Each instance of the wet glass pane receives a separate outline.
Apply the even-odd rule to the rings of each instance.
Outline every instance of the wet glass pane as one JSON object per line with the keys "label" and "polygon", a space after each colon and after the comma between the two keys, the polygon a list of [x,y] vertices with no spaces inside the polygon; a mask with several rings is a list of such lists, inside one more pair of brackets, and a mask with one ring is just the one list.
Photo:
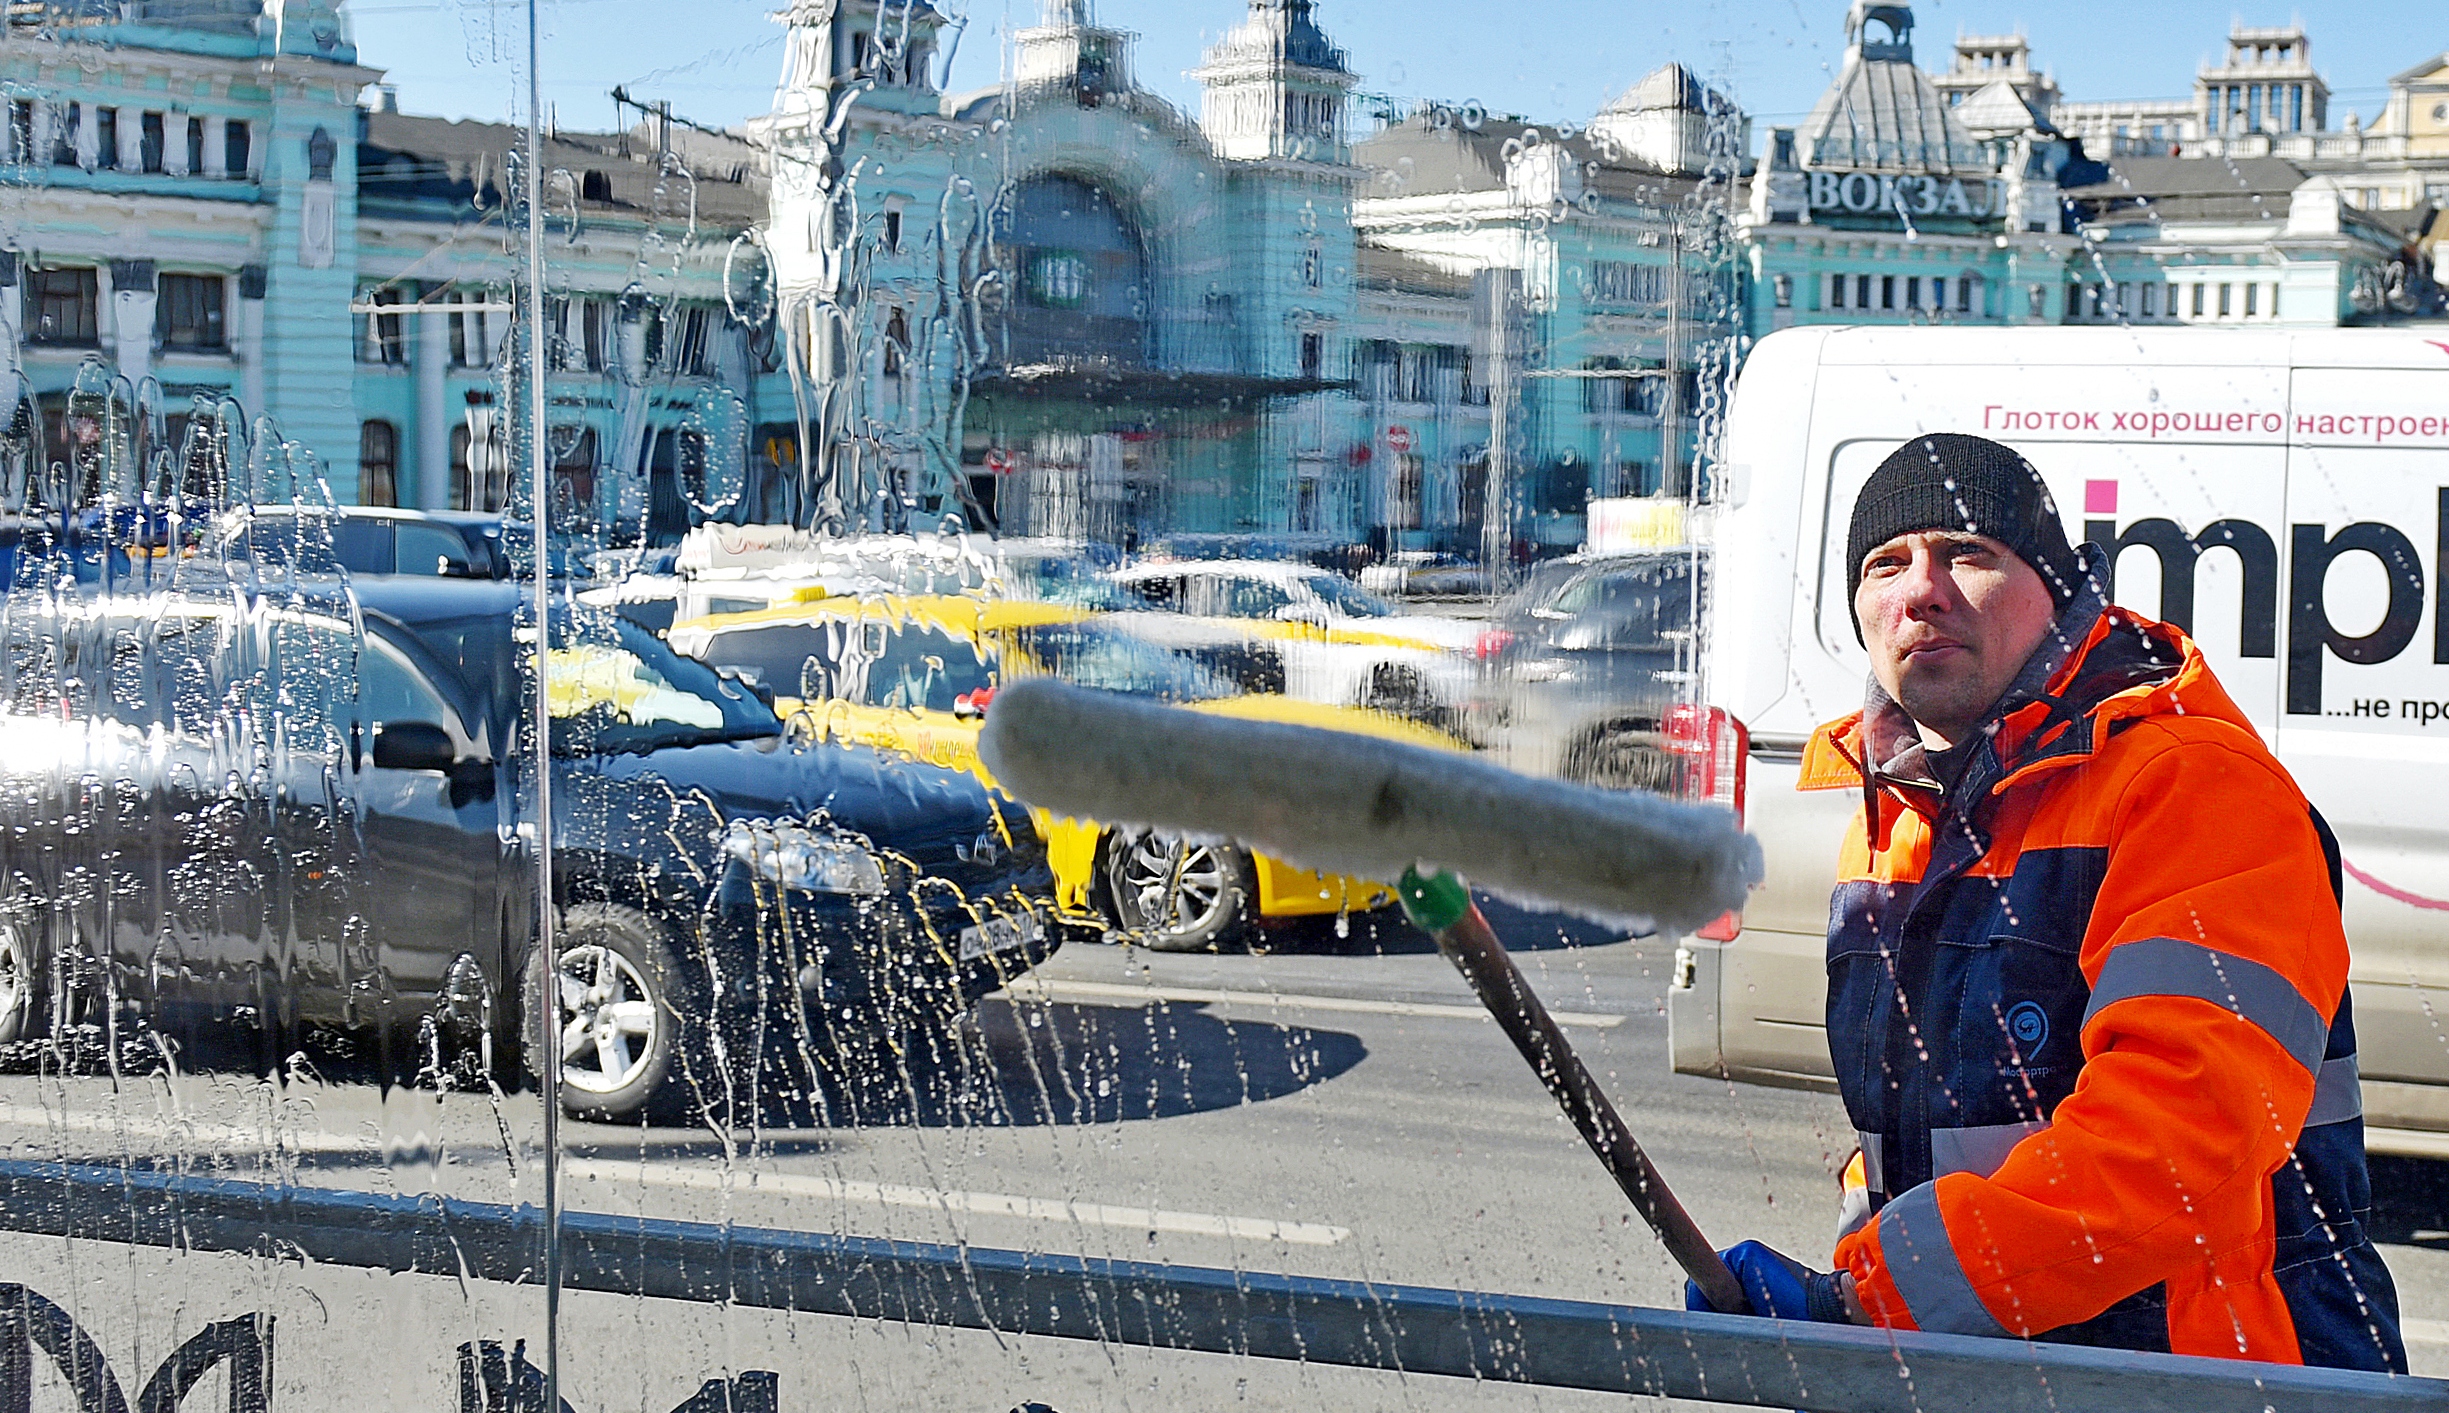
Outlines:
{"label": "wet glass pane", "polygon": [[2428,801],[2445,688],[2442,238],[2449,73],[2359,13],[2208,30],[2200,72],[2102,55],[2166,47],[2140,18],[1942,37],[1908,4],[1649,16],[1582,5],[1486,14],[1254,0],[1241,7],[521,4],[14,3],[0,51],[0,1411],[331,1404],[474,1410],[1597,1406],[2358,1408],[2438,1395],[2449,1342],[2436,1291],[2449,1206],[2435,935],[2449,876]]}

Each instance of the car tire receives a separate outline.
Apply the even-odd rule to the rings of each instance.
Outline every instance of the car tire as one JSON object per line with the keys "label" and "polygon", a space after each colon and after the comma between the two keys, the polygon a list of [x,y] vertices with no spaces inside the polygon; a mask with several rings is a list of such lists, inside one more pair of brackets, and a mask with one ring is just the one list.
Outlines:
{"label": "car tire", "polygon": [[546,986],[554,987],[563,1058],[559,1102],[572,1117],[602,1121],[631,1121],[647,1115],[672,1076],[688,1014],[682,970],[665,929],[646,913],[619,904],[587,903],[566,909],[554,936],[555,965],[548,970],[532,957],[523,993],[521,1029],[528,1071],[540,1084],[543,1073],[542,1015],[536,999]]}
{"label": "car tire", "polygon": [[1227,844],[1189,842],[1161,833],[1109,833],[1104,843],[1102,873],[1109,904],[1119,929],[1135,942],[1157,952],[1195,952],[1245,940],[1257,908],[1256,866],[1247,851]]}
{"label": "car tire", "polygon": [[1567,748],[1558,772],[1565,780],[1607,789],[1675,795],[1682,786],[1681,762],[1665,749],[1660,733],[1627,726],[1604,729],[1583,737]]}
{"label": "car tire", "polygon": [[33,928],[21,914],[0,913],[0,1045],[45,1038],[51,1034],[48,963]]}
{"label": "car tire", "polygon": [[1419,673],[1408,667],[1382,664],[1372,670],[1370,680],[1357,706],[1411,720],[1428,721],[1437,714],[1436,704]]}

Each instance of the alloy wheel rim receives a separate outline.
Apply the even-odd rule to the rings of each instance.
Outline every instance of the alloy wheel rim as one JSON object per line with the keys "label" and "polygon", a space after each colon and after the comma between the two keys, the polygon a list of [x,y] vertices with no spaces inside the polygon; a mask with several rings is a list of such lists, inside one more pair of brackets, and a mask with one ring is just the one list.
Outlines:
{"label": "alloy wheel rim", "polygon": [[31,960],[26,954],[17,930],[12,926],[0,923],[0,1017],[16,1014],[30,998],[32,981],[30,970]]}
{"label": "alloy wheel rim", "polygon": [[1121,871],[1122,892],[1138,915],[1137,920],[1142,927],[1170,933],[1192,933],[1205,927],[1223,906],[1228,882],[1224,864],[1214,845],[1189,845],[1179,840],[1149,834],[1131,844]]}
{"label": "alloy wheel rim", "polygon": [[611,1093],[635,1081],[649,1064],[664,1021],[644,978],[630,962],[608,946],[582,945],[563,951],[556,971],[561,1017],[562,1080],[568,1087],[590,1093]]}

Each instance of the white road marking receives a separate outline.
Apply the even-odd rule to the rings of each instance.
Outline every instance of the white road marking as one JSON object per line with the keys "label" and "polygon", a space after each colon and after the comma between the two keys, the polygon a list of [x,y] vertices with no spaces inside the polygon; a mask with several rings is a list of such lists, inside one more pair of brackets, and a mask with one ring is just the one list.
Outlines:
{"label": "white road marking", "polygon": [[183,1139],[194,1148],[216,1151],[278,1149],[301,1153],[375,1153],[382,1146],[370,1136],[349,1136],[289,1126],[246,1126],[187,1120],[165,1115],[94,1109],[56,1109],[40,1106],[0,1104],[0,1127],[7,1127],[135,1137]]}
{"label": "white road marking", "polygon": [[2437,1345],[2449,1345],[2449,1321],[2402,1317],[2400,1323],[2402,1335],[2409,1342]]}
{"label": "white road marking", "polygon": [[[1093,1003],[1117,1002],[1144,1005],[1160,1002],[1252,1006],[1428,1018],[1490,1020],[1487,1011],[1481,1006],[1365,999],[1275,992],[1147,986],[1025,976],[1005,988],[1005,994],[1017,999],[1045,1001],[1075,1000]],[[1610,1029],[1625,1022],[1622,1015],[1557,1010],[1549,1013],[1559,1024]]]}
{"label": "white road marking", "polygon": [[[1350,1238],[1351,1230],[1338,1226],[986,1193],[963,1192],[808,1175],[686,1166],[642,1166],[635,1162],[567,1157],[561,1166],[566,1177],[674,1188],[723,1189],[750,1194],[766,1194],[1111,1227],[1140,1232],[1163,1232],[1304,1245],[1333,1245]],[[220,1152],[280,1149],[294,1153],[376,1153],[381,1147],[369,1136],[186,1121],[159,1115],[0,1104],[0,1127],[152,1139],[176,1138],[195,1148]]]}
{"label": "white road marking", "polygon": [[837,1202],[870,1203],[985,1216],[1005,1216],[1111,1227],[1142,1232],[1166,1232],[1309,1245],[1333,1245],[1348,1239],[1352,1232],[1339,1226],[1100,1204],[1070,1200],[941,1190],[813,1175],[698,1167],[660,1167],[613,1160],[571,1159],[562,1164],[565,1176],[658,1186],[704,1189],[728,1188],[737,1193],[804,1197]]}

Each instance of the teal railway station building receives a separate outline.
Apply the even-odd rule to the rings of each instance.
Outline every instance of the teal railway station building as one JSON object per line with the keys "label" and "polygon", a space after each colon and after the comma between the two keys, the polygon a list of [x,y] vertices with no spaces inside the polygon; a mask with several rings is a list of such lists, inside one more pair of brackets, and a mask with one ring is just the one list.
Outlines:
{"label": "teal railway station building", "polygon": [[[1801,125],[1757,132],[1737,103],[1676,64],[1639,78],[1597,114],[1537,117],[1369,95],[1360,58],[1335,43],[1312,0],[1252,0],[1197,68],[1198,111],[1184,112],[1137,81],[1130,34],[1084,0],[1054,0],[1010,41],[1005,83],[969,94],[942,90],[948,21],[921,2],[794,0],[772,109],[735,132],[710,131],[640,94],[617,132],[548,132],[543,154],[552,493],[565,519],[667,541],[707,516],[885,530],[946,523],[1130,545],[1180,533],[1260,533],[1477,553],[1493,536],[1524,555],[1580,544],[1590,499],[1705,494],[1708,438],[1748,341],[1793,323],[2189,323],[2309,327],[2421,317],[2435,309],[2436,199],[2375,204],[2371,191],[2430,192],[2408,138],[2328,133],[2323,103],[2260,102],[2259,63],[2308,93],[2302,38],[2253,41],[2199,90],[2238,110],[2130,139],[2118,105],[2064,105],[2017,41],[1959,39],[1947,69],[1918,66],[1909,5],[1854,3],[1839,72]],[[513,486],[504,375],[517,283],[515,128],[404,114],[334,0],[62,0],[13,6],[0,45],[0,360],[31,407],[5,451],[59,458],[78,381],[120,388],[165,447],[199,406],[269,414],[346,501],[438,508],[498,508]],[[2388,183],[2357,173],[2395,152]]]}

